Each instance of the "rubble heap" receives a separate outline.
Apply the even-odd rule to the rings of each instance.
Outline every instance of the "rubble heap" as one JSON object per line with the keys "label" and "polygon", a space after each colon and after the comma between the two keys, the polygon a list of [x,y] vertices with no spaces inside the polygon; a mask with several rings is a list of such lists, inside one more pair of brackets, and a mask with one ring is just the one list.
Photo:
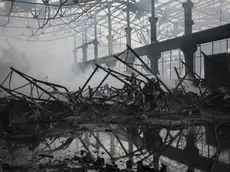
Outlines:
{"label": "rubble heap", "polygon": [[[0,90],[8,94],[0,99],[0,108],[1,112],[0,139],[2,143],[8,143],[8,150],[14,150],[22,146],[28,146],[30,151],[34,151],[42,140],[49,138],[55,138],[68,135],[69,137],[61,146],[52,151],[60,150],[70,145],[76,135],[80,140],[82,132],[93,130],[87,126],[94,124],[107,127],[112,131],[110,125],[112,124],[121,126],[125,128],[130,127],[150,126],[156,128],[180,129],[186,126],[205,125],[216,125],[221,121],[229,121],[230,103],[228,96],[228,91],[214,90],[209,88],[203,89],[201,87],[202,80],[196,73],[189,73],[193,77],[188,79],[199,89],[199,94],[192,92],[188,92],[185,90],[188,73],[183,77],[179,76],[177,69],[175,68],[178,78],[178,83],[173,89],[169,89],[167,86],[132,49],[128,47],[125,53],[131,53],[142,63],[142,67],[150,74],[148,76],[137,69],[118,56],[114,57],[134,72],[129,75],[118,72],[111,68],[107,68],[97,64],[86,82],[77,91],[71,92],[65,87],[60,85],[39,80],[32,77],[13,68],[9,74],[0,86]],[[92,88],[88,85],[89,81],[96,75],[99,70],[105,71],[106,75],[97,87]],[[106,84],[106,80],[108,76],[112,76],[124,85],[120,89],[110,85]],[[87,169],[102,167],[100,158],[90,160],[91,166],[87,166]],[[12,81],[16,75],[23,80],[22,84],[16,88],[12,88]],[[65,159],[61,164],[65,169],[71,160],[72,164],[73,159]],[[60,162],[59,165],[51,165],[53,169],[58,168],[60,172]],[[47,164],[43,164],[39,168],[48,168]],[[190,68],[183,62],[181,62],[185,67]],[[4,168],[14,168],[5,165]],[[80,163],[83,158],[76,160]],[[112,169],[117,169],[113,165]],[[160,149],[163,151],[165,147]]]}

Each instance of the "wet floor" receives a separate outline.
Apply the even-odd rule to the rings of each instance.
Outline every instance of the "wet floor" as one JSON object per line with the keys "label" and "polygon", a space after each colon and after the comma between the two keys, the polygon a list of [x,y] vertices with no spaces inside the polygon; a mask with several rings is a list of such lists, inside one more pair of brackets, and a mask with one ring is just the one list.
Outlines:
{"label": "wet floor", "polygon": [[[229,149],[230,145],[230,141],[228,134],[230,133],[227,125],[223,123],[218,126],[213,127],[197,126],[175,130],[159,129],[152,127],[143,127],[127,128],[115,125],[104,127],[106,126],[85,125],[85,131],[69,132],[65,133],[57,132],[58,134],[53,135],[48,138],[39,138],[39,143],[36,144],[31,142],[29,147],[28,144],[28,140],[20,143],[18,143],[16,138],[11,140],[11,155],[2,153],[0,158],[7,163],[12,163],[17,166],[26,165],[33,163],[33,168],[40,164],[52,165],[63,164],[64,162],[75,167],[77,166],[73,163],[77,156],[79,158],[88,155],[93,162],[87,161],[83,163],[90,165],[96,160],[98,156],[105,159],[105,163],[111,164],[116,163],[119,169],[126,169],[126,163],[129,159],[133,161],[133,169],[136,170],[138,161],[143,161],[143,164],[151,168],[160,169],[162,164],[167,165],[167,172],[172,172],[176,171],[180,172],[184,172],[188,169],[191,171],[218,171],[227,172],[230,168],[230,153]],[[67,163],[67,159],[72,161]],[[37,141],[35,138],[31,140]]]}

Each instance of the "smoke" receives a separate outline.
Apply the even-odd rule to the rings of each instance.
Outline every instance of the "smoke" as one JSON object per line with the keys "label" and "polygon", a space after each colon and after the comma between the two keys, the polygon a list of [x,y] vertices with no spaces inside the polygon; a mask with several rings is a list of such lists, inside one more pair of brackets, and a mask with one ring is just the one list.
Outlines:
{"label": "smoke", "polygon": [[[60,51],[56,50],[56,53],[50,53],[49,50],[43,51],[37,48],[37,47],[42,45],[38,43],[31,45],[27,43],[21,46],[13,45],[14,42],[7,41],[7,44],[0,46],[0,81],[1,83],[10,71],[10,66],[37,79],[65,86],[71,91],[75,91],[84,84],[93,71],[93,66],[89,66],[83,74],[80,70],[76,70],[77,66],[74,63],[74,59],[65,57],[66,52],[59,53],[64,49]],[[92,87],[96,87],[103,79],[107,75],[103,70],[98,70],[88,84]],[[12,78],[12,88],[15,88],[24,84],[25,84],[25,80],[17,75]],[[106,80],[104,84],[109,84],[119,88],[120,88],[124,85],[113,77],[109,76]],[[159,76],[160,79],[166,84],[169,89],[172,89],[176,87],[175,80],[171,80],[165,77]],[[199,89],[194,86],[190,82],[186,82],[186,92],[193,91],[191,92],[199,93]],[[52,48],[47,45],[51,44],[44,44],[43,46],[47,48]],[[34,47],[32,46],[39,45],[36,46],[36,50],[29,47],[29,46]],[[22,49],[26,47],[28,49]]]}
{"label": "smoke", "polygon": [[171,80],[165,77],[158,75],[158,76],[166,86],[170,89],[172,89],[176,87],[176,85],[175,80]]}
{"label": "smoke", "polygon": [[[16,47],[12,45],[8,42],[8,47],[0,47],[0,83],[4,80],[11,70],[10,71],[10,66],[39,80],[47,81],[53,83],[65,86],[71,91],[75,91],[84,84],[93,71],[93,66],[89,66],[83,74],[80,70],[75,70],[76,66],[74,65],[73,61],[67,58],[58,58],[54,55],[50,55],[49,53],[45,52],[36,53],[27,55],[29,53],[19,51]],[[95,75],[91,80],[88,85],[92,87],[96,87],[107,74],[99,69],[95,74]],[[23,78],[18,75],[14,74],[11,81],[11,90],[27,83]],[[112,76],[107,78],[106,83],[108,83],[119,86],[120,83],[117,83]],[[25,93],[29,90],[22,90],[21,88],[20,92]],[[3,85],[8,88],[8,81]]]}

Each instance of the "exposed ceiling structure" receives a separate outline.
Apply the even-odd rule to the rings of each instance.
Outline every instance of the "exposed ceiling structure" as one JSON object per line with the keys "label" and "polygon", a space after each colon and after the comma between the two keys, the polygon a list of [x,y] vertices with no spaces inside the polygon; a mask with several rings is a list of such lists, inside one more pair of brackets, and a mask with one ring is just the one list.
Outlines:
{"label": "exposed ceiling structure", "polygon": [[[95,38],[95,23],[96,23],[98,39],[100,43],[107,43],[107,36],[109,31],[108,26],[108,11],[110,10],[111,14],[112,28],[112,33],[115,43],[120,44],[125,44],[125,31],[124,29],[127,25],[126,16],[127,10],[127,4],[130,8],[133,46],[137,46],[149,44],[150,40],[149,23],[151,0],[142,0],[138,1],[128,0],[66,0],[13,0],[2,0],[0,3],[0,19],[1,33],[6,36],[27,40],[48,40],[65,38],[76,34],[80,36],[87,32],[87,40],[90,41]],[[158,39],[163,40],[181,35],[183,34],[184,27],[183,20],[184,16],[182,4],[184,0],[156,0],[155,3],[156,11],[156,15],[158,18]],[[197,31],[228,23],[230,19],[229,15],[230,5],[229,1],[219,0],[193,0],[194,6],[193,10],[194,32]]]}

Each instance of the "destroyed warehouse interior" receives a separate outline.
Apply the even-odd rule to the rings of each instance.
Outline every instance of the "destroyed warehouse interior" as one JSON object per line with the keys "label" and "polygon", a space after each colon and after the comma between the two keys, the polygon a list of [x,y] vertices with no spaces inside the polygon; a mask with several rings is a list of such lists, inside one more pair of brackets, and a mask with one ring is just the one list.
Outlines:
{"label": "destroyed warehouse interior", "polygon": [[226,0],[0,0],[0,172],[162,172],[230,172],[230,1]]}

